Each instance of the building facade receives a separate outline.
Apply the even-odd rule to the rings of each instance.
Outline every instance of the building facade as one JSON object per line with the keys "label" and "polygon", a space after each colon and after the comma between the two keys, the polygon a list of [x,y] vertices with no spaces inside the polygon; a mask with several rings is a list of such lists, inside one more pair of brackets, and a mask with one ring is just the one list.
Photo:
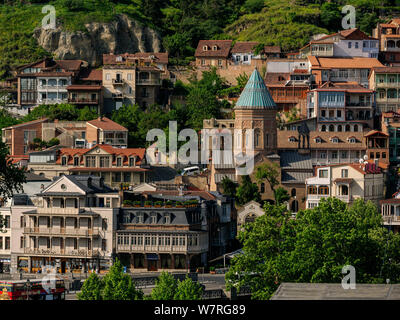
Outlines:
{"label": "building facade", "polygon": [[123,185],[130,186],[142,183],[148,181],[150,169],[146,164],[145,149],[126,148],[122,149],[103,144],[99,144],[89,149],[83,148],[72,149],[68,148],[49,149],[39,152],[34,152],[29,154],[29,158],[28,169],[37,174],[50,178],[71,174],[76,175],[92,175],[102,177],[106,184],[114,188],[119,188]]}
{"label": "building facade", "polygon": [[59,273],[74,272],[82,273],[89,271],[103,272],[108,270],[112,262],[114,245],[113,232],[116,228],[117,215],[120,204],[119,194],[104,185],[103,179],[98,177],[80,176],[64,176],[57,179],[34,196],[26,197],[26,202],[21,201],[12,205],[12,228],[13,234],[11,248],[11,266],[14,272],[38,272],[45,266],[55,267]]}
{"label": "building facade", "polygon": [[322,198],[333,197],[337,198],[350,205],[357,199],[362,199],[366,201],[371,201],[378,206],[380,200],[384,199],[385,189],[384,174],[379,166],[377,161],[373,163],[367,161],[360,163],[343,164],[317,167],[315,170],[316,175],[306,179],[307,194],[306,203],[306,208],[311,208],[318,206],[319,202]]}

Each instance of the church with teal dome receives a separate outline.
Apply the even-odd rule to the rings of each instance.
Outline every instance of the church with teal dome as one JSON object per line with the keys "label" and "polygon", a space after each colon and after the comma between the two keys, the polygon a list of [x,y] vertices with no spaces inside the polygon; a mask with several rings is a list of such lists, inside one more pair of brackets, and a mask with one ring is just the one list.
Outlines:
{"label": "church with teal dome", "polygon": [[[276,121],[277,107],[268,90],[261,75],[256,68],[251,75],[236,104],[234,109],[235,115],[235,129],[241,129],[244,137],[245,129],[254,129],[254,150],[265,155],[272,154],[277,152],[277,130]],[[242,144],[242,148],[246,149],[246,142],[244,138]]]}

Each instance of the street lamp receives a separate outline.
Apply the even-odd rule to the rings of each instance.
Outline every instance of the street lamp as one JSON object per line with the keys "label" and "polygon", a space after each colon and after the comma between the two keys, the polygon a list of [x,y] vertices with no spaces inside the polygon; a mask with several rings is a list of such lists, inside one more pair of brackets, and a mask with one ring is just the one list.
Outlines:
{"label": "street lamp", "polygon": [[29,293],[31,289],[31,284],[29,279],[27,279],[27,280],[24,286],[25,286],[26,296],[26,300],[29,300]]}

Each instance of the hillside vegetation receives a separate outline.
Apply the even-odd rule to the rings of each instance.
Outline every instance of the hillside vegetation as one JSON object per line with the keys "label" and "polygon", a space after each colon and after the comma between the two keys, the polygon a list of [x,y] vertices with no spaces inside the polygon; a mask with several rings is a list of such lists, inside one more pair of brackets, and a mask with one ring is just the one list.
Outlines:
{"label": "hillside vegetation", "polygon": [[91,22],[108,22],[114,19],[116,14],[125,14],[145,25],[155,28],[162,35],[164,48],[169,51],[172,63],[185,64],[192,59],[198,40],[212,38],[216,39],[231,38],[235,40],[255,40],[267,45],[280,45],[286,51],[296,49],[306,44],[312,34],[335,32],[341,29],[341,7],[346,4],[355,5],[357,12],[357,26],[369,34],[377,21],[398,15],[400,11],[400,0],[365,0],[335,1],[279,0],[116,0],[55,0],[51,1],[35,0],[4,0],[0,7],[0,79],[10,75],[9,71],[17,65],[34,61],[49,54],[39,47],[32,35],[35,28],[39,26],[44,16],[40,10],[46,4],[55,5],[57,20],[69,31],[85,30],[85,24]]}

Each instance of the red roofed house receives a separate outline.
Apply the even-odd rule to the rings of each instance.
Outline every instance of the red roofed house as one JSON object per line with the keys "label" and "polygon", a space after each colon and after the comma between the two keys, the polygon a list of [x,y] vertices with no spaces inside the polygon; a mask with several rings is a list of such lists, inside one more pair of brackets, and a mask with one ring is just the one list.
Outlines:
{"label": "red roofed house", "polygon": [[229,63],[231,50],[232,40],[200,40],[198,44],[197,48],[195,52],[196,64],[197,67],[207,67],[214,66],[218,68],[227,68]]}
{"label": "red roofed house", "polygon": [[68,102],[72,104],[85,106],[89,106],[89,108],[96,111],[100,115],[102,112],[103,97],[102,94],[102,69],[96,69],[84,68],[80,70],[79,76],[74,83],[67,87],[68,95]]}
{"label": "red roofed house", "polygon": [[159,93],[161,86],[161,78],[166,77],[168,59],[168,55],[164,53],[142,53],[130,54],[126,53],[117,55],[111,54],[103,54],[103,76],[104,98],[104,106],[105,112],[110,112],[113,110],[118,109],[124,105],[138,104],[144,109],[158,102],[160,97]]}
{"label": "red roofed house", "polygon": [[315,176],[306,179],[306,186],[307,190],[306,201],[306,208],[311,208],[318,206],[319,202],[322,198],[333,197],[337,198],[351,205],[357,199],[362,199],[366,201],[370,200],[377,205],[384,197],[386,187],[385,184],[385,175],[378,161],[371,163],[363,160],[361,163],[356,163],[338,164],[315,167]]}
{"label": "red roofed house", "polygon": [[379,49],[378,40],[367,35],[357,28],[343,30],[333,34],[324,36],[318,39],[312,41],[299,50],[302,57],[306,57],[310,55],[322,57],[355,57],[378,58]]}
{"label": "red roofed house", "polygon": [[384,62],[392,66],[400,66],[400,19],[393,19],[388,23],[378,23],[372,34],[375,38],[379,39],[379,48],[381,55],[380,55]]}
{"label": "red roofed house", "polygon": [[121,184],[134,185],[148,181],[150,168],[146,165],[145,148],[115,148],[109,145],[103,144],[98,144],[88,149],[58,148],[48,149],[43,151],[30,153],[29,158],[28,169],[37,174],[42,175],[48,178],[52,178],[56,176],[72,174],[93,175],[104,177],[104,183],[112,187],[120,188]]}
{"label": "red roofed house", "polygon": [[309,63],[311,71],[314,77],[315,83],[318,87],[324,83],[329,81],[334,82],[346,82],[350,81],[355,82],[367,88],[369,87],[369,75],[374,67],[385,67],[375,58],[350,57],[344,58],[322,57],[314,56],[308,56]]}
{"label": "red roofed house", "polygon": [[42,138],[42,124],[49,121],[46,117],[45,119],[40,119],[20,124],[15,125],[2,129],[2,141],[6,144],[9,149],[10,156],[19,155],[24,155],[28,154],[30,144],[32,143],[35,138]]}
{"label": "red roofed house", "polygon": [[86,122],[86,139],[88,143],[93,145],[98,144],[108,144],[114,147],[119,148],[127,148],[128,142],[128,130],[124,127],[113,121],[105,117],[100,117],[94,120]]}
{"label": "red roofed house", "polygon": [[68,103],[68,95],[67,86],[71,85],[78,76],[81,68],[86,65],[86,62],[79,60],[55,60],[48,58],[46,58],[36,62],[22,66],[17,68],[18,88],[18,104],[29,109],[34,106],[40,104],[47,104]]}

